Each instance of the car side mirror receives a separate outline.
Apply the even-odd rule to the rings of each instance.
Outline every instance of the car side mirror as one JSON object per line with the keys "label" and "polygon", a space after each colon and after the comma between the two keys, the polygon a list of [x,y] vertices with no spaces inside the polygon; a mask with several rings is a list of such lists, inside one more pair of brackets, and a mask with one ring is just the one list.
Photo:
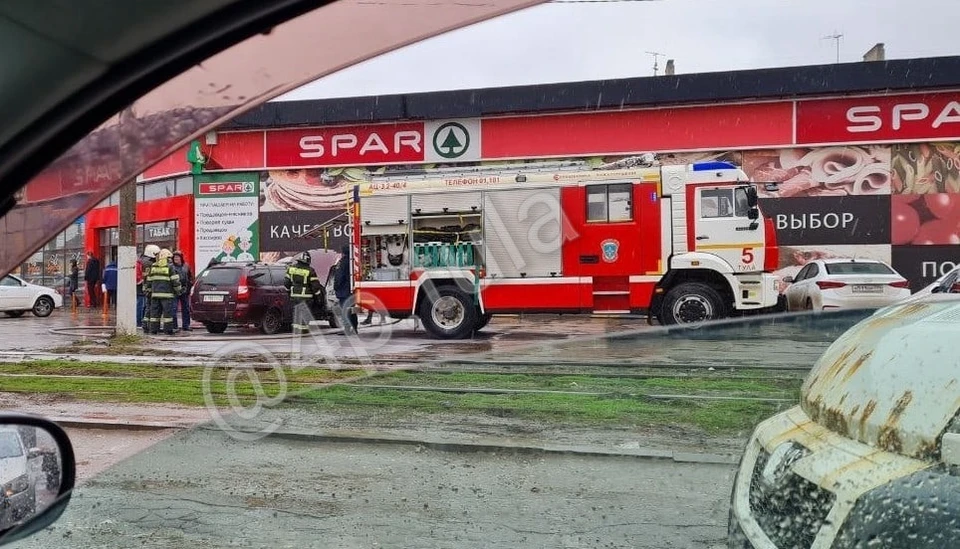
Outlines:
{"label": "car side mirror", "polygon": [[751,208],[755,208],[758,204],[758,194],[757,190],[754,186],[750,185],[745,188],[745,190],[748,206]]}
{"label": "car side mirror", "polygon": [[[0,531],[0,546],[23,539],[49,526],[59,519],[69,502],[76,479],[76,463],[72,445],[66,432],[56,424],[39,416],[11,413],[0,413],[0,451],[8,453],[2,457],[22,456],[24,451],[28,460],[21,466],[22,471],[14,471],[12,463],[5,464],[4,472],[6,481],[3,485],[4,513],[10,512],[11,522],[3,521],[4,526]],[[40,460],[39,467],[37,463],[30,460]]]}
{"label": "car side mirror", "polygon": [[791,284],[794,282],[794,277],[790,276],[787,276],[782,279],[782,280],[784,283]]}
{"label": "car side mirror", "polygon": [[754,207],[747,211],[747,217],[751,220],[755,220],[759,219],[759,210],[755,207]]}

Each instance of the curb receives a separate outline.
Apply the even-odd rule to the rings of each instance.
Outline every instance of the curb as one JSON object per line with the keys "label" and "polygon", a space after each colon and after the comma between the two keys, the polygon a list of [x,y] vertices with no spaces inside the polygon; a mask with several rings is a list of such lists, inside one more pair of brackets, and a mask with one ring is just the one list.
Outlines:
{"label": "curb", "polygon": [[128,421],[116,419],[95,419],[68,417],[56,418],[48,415],[47,418],[61,426],[67,428],[74,428],[106,430],[150,431],[169,430],[182,430],[189,429],[198,425],[190,422],[163,422],[141,421]]}
{"label": "curb", "polygon": [[[683,452],[645,448],[625,450],[610,449],[597,446],[572,446],[545,444],[523,444],[501,439],[489,439],[482,441],[470,442],[439,439],[422,439],[349,431],[329,430],[322,433],[286,430],[269,433],[268,438],[316,442],[414,446],[449,452],[501,452],[505,451],[528,454],[566,455],[672,461],[676,463],[734,465],[739,461],[737,456],[714,454]],[[226,432],[222,429],[204,424],[162,422],[110,420],[77,418],[51,418],[61,426],[69,428],[146,431],[199,429]],[[241,428],[237,432],[248,434],[258,434],[257,430]]]}

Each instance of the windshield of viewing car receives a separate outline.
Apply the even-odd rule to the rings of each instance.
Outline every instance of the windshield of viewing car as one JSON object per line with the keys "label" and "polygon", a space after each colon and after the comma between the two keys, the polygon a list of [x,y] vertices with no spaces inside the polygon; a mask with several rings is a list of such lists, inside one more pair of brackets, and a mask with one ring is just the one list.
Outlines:
{"label": "windshield of viewing car", "polygon": [[[25,188],[0,228],[20,250],[0,254],[17,275],[56,290],[35,300],[0,283],[0,398],[10,408],[62,419],[76,447],[79,482],[74,499],[58,523],[16,544],[22,547],[176,546],[852,548],[876,539],[885,547],[941,547],[955,542],[949,520],[922,516],[927,500],[954,510],[959,359],[951,348],[960,306],[950,291],[914,296],[960,263],[960,50],[950,38],[957,5],[941,0],[911,8],[868,2],[735,2],[719,11],[689,0],[655,2],[554,0],[391,51],[298,87],[267,84],[271,76],[364,41],[384,40],[407,19],[422,19],[424,5],[338,2],[323,8],[338,25],[289,25],[235,47],[245,61],[222,82],[223,59],[197,68],[204,101],[220,95],[227,106],[126,111],[137,124],[106,125]],[[119,166],[138,165],[128,185],[108,161],[124,147],[104,146],[120,126],[157,136],[153,148],[134,148]],[[286,34],[296,53],[262,64],[253,46]],[[456,4],[457,21],[474,21],[517,6],[497,3]],[[285,93],[242,113],[244,100],[284,89]],[[821,280],[826,275],[900,275],[884,278]],[[373,10],[393,10],[390,23],[372,19]],[[21,251],[40,234],[47,235],[30,256]]]}

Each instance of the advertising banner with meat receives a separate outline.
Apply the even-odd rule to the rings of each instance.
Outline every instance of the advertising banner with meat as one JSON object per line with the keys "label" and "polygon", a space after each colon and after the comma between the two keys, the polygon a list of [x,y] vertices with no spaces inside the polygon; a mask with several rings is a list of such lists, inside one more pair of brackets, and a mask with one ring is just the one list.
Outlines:
{"label": "advertising banner with meat", "polygon": [[194,176],[195,220],[195,261],[198,268],[204,268],[214,257],[223,262],[246,262],[259,260],[259,172],[226,174],[204,174]]}
{"label": "advertising banner with meat", "polygon": [[761,196],[780,198],[827,196],[834,197],[872,195],[889,195],[891,191],[891,152],[888,146],[861,147],[857,146],[839,146],[835,147],[779,149],[750,151],[743,152],[743,168],[752,181],[779,182],[779,191],[771,192],[760,188]]}
{"label": "advertising banner with meat", "polygon": [[930,284],[956,267],[960,262],[960,249],[955,245],[907,245],[907,246],[892,246],[892,267],[911,282],[911,290],[915,292]]}

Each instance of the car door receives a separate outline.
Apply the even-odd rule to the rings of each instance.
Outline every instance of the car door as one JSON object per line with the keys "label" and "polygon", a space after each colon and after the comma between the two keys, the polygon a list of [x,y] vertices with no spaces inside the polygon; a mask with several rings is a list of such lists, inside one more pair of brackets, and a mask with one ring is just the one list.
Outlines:
{"label": "car door", "polygon": [[807,271],[803,279],[798,286],[798,309],[806,309],[808,300],[814,304],[820,303],[819,288],[816,284],[820,277],[822,270],[817,262],[813,262],[807,265]]}
{"label": "car door", "polygon": [[802,286],[799,285],[803,281],[810,269],[810,264],[805,266],[794,276],[793,280],[784,292],[788,303],[788,310],[793,311],[801,308],[799,304],[802,303],[800,296],[802,292]]}
{"label": "car door", "polygon": [[271,265],[269,268],[272,282],[271,285],[271,298],[274,303],[283,313],[284,324],[292,323],[292,304],[289,297],[289,293],[284,285],[284,281],[286,270],[286,266]]}
{"label": "car door", "polygon": [[21,279],[8,275],[0,280],[0,309],[5,310],[20,310],[29,309],[32,305],[31,301],[32,293],[31,289]]}
{"label": "car door", "polygon": [[764,234],[760,223],[749,218],[750,208],[747,193],[747,187],[734,187],[729,185],[722,186],[700,186],[696,188],[696,199],[694,203],[695,234],[693,250],[712,254],[723,259],[737,272],[750,272],[762,270],[765,260]]}

